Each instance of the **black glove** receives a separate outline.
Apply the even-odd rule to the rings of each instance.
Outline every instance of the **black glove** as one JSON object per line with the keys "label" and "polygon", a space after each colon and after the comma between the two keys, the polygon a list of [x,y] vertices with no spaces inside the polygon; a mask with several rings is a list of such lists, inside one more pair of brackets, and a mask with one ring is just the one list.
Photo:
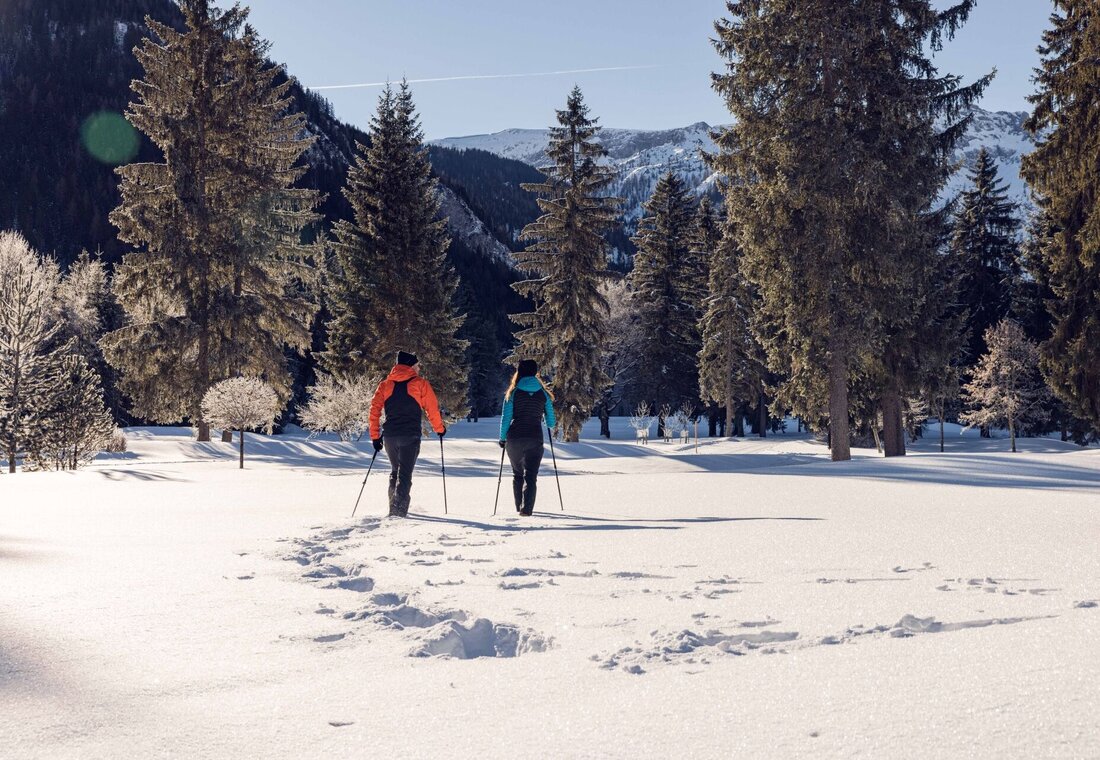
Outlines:
{"label": "black glove", "polygon": [[439,432],[438,435],[441,439],[446,435],[447,431],[447,428],[444,424],[442,432]]}
{"label": "black glove", "polygon": [[371,441],[376,452],[380,452],[383,448],[384,444],[383,443],[383,439],[384,438],[380,437]]}
{"label": "black glove", "polygon": [[499,440],[499,445],[501,449],[505,449],[506,447],[506,440]]}

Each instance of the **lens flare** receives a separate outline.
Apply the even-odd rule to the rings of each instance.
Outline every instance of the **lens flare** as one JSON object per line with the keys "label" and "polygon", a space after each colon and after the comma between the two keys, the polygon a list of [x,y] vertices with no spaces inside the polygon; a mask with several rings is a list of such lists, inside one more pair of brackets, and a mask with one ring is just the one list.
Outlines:
{"label": "lens flare", "polygon": [[91,115],[84,122],[81,129],[82,143],[91,156],[102,163],[115,166],[130,162],[137,154],[140,144],[139,137],[133,126],[120,114],[109,111],[102,111]]}

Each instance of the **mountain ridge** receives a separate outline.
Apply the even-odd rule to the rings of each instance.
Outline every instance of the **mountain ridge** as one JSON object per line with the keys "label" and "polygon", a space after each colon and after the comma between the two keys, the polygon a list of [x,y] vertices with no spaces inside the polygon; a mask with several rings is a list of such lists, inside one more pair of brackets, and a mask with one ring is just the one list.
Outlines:
{"label": "mountain ridge", "polygon": [[[714,191],[717,175],[707,166],[702,154],[718,150],[710,134],[729,125],[713,125],[700,121],[685,126],[664,130],[640,130],[611,127],[603,127],[598,138],[608,151],[608,162],[616,169],[616,180],[608,192],[624,199],[623,220],[628,230],[633,230],[642,214],[642,205],[649,197],[660,176],[670,169],[676,171],[698,195]],[[972,167],[980,148],[986,148],[997,163],[1001,178],[1007,183],[1010,197],[1025,209],[1032,207],[1026,186],[1019,174],[1021,157],[1034,148],[1034,140],[1023,128],[1026,112],[989,111],[975,107],[971,125],[955,152],[954,158],[963,166],[946,184],[943,197],[953,197],[969,183],[966,170]],[[496,132],[431,140],[429,145],[456,150],[480,150],[508,159],[521,161],[537,168],[546,165],[544,155],[550,129],[510,128]]]}

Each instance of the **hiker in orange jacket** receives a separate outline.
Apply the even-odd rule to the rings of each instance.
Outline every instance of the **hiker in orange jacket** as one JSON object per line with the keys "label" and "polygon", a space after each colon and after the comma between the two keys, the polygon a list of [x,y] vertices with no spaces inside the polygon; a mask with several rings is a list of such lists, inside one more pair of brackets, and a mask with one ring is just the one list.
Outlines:
{"label": "hiker in orange jacket", "polygon": [[[391,464],[391,473],[389,483],[389,516],[405,517],[409,509],[412,473],[420,451],[422,414],[426,413],[433,429],[442,438],[446,433],[436,396],[428,381],[418,375],[418,358],[413,354],[400,350],[395,365],[386,379],[381,382],[372,400],[369,418],[370,434],[376,453],[384,447]],[[379,426],[382,410],[387,414],[384,426]]]}

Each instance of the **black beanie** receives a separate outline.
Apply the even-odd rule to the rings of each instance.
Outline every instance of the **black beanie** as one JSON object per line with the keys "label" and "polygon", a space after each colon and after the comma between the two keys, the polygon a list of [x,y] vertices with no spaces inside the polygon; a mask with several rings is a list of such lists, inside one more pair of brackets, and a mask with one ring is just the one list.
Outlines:
{"label": "black beanie", "polygon": [[397,365],[401,365],[412,366],[417,364],[418,360],[415,354],[410,353],[403,351],[399,351],[397,358]]}
{"label": "black beanie", "polygon": [[519,378],[533,376],[537,375],[538,367],[536,360],[526,359],[519,362],[517,369]]}

